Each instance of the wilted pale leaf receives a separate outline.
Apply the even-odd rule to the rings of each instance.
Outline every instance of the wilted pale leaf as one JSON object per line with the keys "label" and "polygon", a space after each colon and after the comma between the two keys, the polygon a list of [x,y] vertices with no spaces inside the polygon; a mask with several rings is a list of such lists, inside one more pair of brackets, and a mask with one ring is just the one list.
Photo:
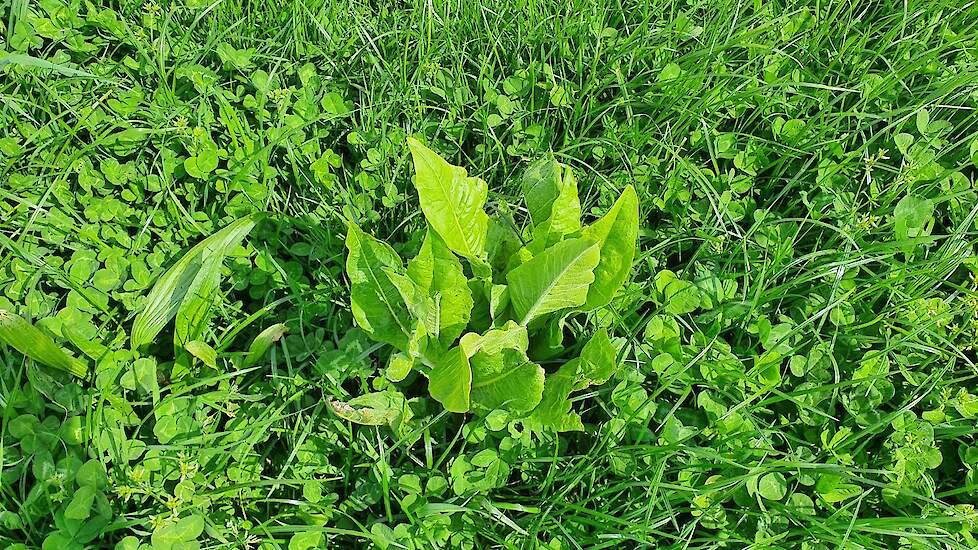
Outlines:
{"label": "wilted pale leaf", "polygon": [[459,345],[469,358],[481,351],[491,354],[499,353],[503,349],[511,349],[519,351],[525,354],[528,348],[529,340],[526,327],[510,320],[500,328],[488,330],[484,335],[471,332],[461,337]]}
{"label": "wilted pale leaf", "polygon": [[403,395],[394,391],[383,391],[370,393],[362,395],[345,402],[334,399],[329,400],[330,407],[340,417],[358,424],[376,426],[390,424],[403,414],[406,406],[406,401]]}

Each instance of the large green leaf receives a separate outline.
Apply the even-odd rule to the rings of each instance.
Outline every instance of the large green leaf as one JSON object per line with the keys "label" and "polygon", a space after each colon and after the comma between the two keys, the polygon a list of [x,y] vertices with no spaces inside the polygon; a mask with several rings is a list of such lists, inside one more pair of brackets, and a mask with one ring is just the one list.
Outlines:
{"label": "large green leaf", "polygon": [[150,343],[176,314],[189,296],[194,303],[187,307],[185,334],[191,334],[198,329],[202,316],[197,308],[212,298],[220,279],[219,272],[224,258],[231,249],[238,245],[260,219],[260,215],[256,214],[236,220],[194,246],[169,269],[156,283],[146,298],[144,307],[134,320],[131,332],[131,343],[134,348]]}
{"label": "large green leaf", "polygon": [[472,373],[472,383],[471,396],[473,404],[479,408],[489,411],[497,409],[503,409],[515,412],[529,412],[540,402],[544,387],[545,372],[543,368],[527,359],[524,352],[511,348],[503,348],[491,354],[484,348],[474,354],[470,361]]}
{"label": "large green leaf", "polygon": [[522,180],[522,189],[533,226],[530,249],[535,253],[580,230],[581,205],[579,200],[577,184],[570,167],[557,162],[552,155],[547,155],[534,163],[528,168]]}
{"label": "large green leaf", "polygon": [[490,354],[497,354],[503,349],[514,349],[524,353],[528,350],[529,339],[526,327],[513,321],[509,321],[501,327],[489,330],[484,334],[479,334],[472,332],[465,334],[460,340],[459,345],[464,351],[468,358],[481,351]]}
{"label": "large green leaf", "polygon": [[575,390],[583,389],[591,385],[599,385],[605,383],[614,373],[618,368],[617,351],[610,338],[606,329],[600,328],[585,345],[581,352],[579,370]]}
{"label": "large green leaf", "polygon": [[509,320],[503,327],[488,330],[485,334],[468,333],[461,338],[459,346],[469,359],[472,374],[471,397],[473,405],[482,410],[504,409],[516,412],[529,412],[539,403],[543,390],[545,373],[542,367],[528,360],[526,353],[529,341],[526,327]]}
{"label": "large green leaf", "polygon": [[521,182],[521,189],[531,221],[535,225],[542,225],[552,215],[552,207],[560,193],[561,165],[554,158],[551,153],[530,164],[523,176]]}
{"label": "large green leaf", "polygon": [[385,271],[385,267],[396,272],[403,269],[400,258],[389,245],[366,234],[355,225],[349,224],[346,241],[348,251],[346,270],[351,283],[351,309],[355,321],[372,339],[390,344],[402,350],[407,350],[413,324],[410,313],[398,288]]}
{"label": "large green leaf", "polygon": [[539,316],[559,310],[583,305],[588,295],[588,288],[594,280],[594,270],[599,261],[599,244],[592,240],[583,238],[576,238],[563,241],[545,250],[511,271],[507,276],[511,304],[517,317],[525,325]]}
{"label": "large green leaf", "polygon": [[629,184],[607,214],[583,230],[583,236],[597,242],[600,249],[600,260],[594,271],[594,282],[589,288],[584,310],[589,311],[608,304],[626,280],[631,270],[638,234],[638,199],[633,187]]}
{"label": "large green leaf", "polygon": [[461,264],[437,233],[429,229],[420,250],[416,257],[409,261],[407,269],[408,274],[422,290],[432,297],[437,305],[438,317],[438,337],[444,346],[450,345],[464,330],[469,321],[474,301]]}
{"label": "large green leaf", "polygon": [[570,396],[578,382],[579,358],[575,358],[562,365],[558,371],[546,377],[545,384],[539,405],[533,410],[532,418],[546,428],[556,431],[570,431],[578,428],[581,424],[580,417],[571,410]]}
{"label": "large green leaf", "polygon": [[540,404],[533,411],[532,418],[545,428],[557,431],[570,431],[583,429],[579,415],[571,410],[570,396],[572,392],[584,389],[589,386],[603,384],[613,375],[617,367],[616,350],[606,330],[602,328],[595,333],[584,347],[579,358],[572,359],[560,367],[557,372],[547,376]]}
{"label": "large green leaf", "polygon": [[471,260],[481,261],[485,256],[485,245],[488,223],[488,217],[484,210],[488,192],[487,185],[481,179],[467,176],[465,168],[453,166],[415,139],[407,138],[412,155],[416,174],[415,185],[418,191],[421,208],[429,224],[442,238],[449,249]]}
{"label": "large green leaf", "polygon": [[88,368],[82,361],[67,354],[47,335],[26,320],[13,313],[0,309],[0,341],[12,347],[29,358],[47,366],[67,372],[83,379],[88,373]]}
{"label": "large green leaf", "polygon": [[[511,258],[516,255],[523,244],[512,220],[505,213],[506,218],[501,220],[494,217],[490,219],[487,235],[486,245],[488,261],[494,273],[501,275],[505,272]],[[502,278],[494,282],[503,282]]]}
{"label": "large green leaf", "polygon": [[429,373],[429,394],[444,406],[446,410],[459,413],[467,412],[470,408],[470,396],[472,381],[472,373],[467,356],[460,346],[456,346],[443,353],[439,354],[434,360],[433,368]]}

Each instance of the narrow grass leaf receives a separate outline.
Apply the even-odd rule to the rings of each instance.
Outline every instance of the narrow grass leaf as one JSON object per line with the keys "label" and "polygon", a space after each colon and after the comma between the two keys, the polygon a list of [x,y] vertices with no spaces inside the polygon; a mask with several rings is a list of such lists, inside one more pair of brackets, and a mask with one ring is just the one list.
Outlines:
{"label": "narrow grass leaf", "polygon": [[0,309],[0,340],[29,358],[46,366],[67,372],[80,378],[86,377],[88,373],[88,368],[82,361],[67,354],[48,336],[35,327],[28,321],[13,313]]}

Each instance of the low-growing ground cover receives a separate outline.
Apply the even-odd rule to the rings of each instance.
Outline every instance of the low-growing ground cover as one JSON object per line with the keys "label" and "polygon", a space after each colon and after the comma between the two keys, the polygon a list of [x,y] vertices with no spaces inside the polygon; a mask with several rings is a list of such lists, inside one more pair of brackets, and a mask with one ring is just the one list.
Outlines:
{"label": "low-growing ground cover", "polygon": [[404,2],[108,2],[0,0],[0,406],[0,548],[619,548],[976,548],[978,459],[976,188],[978,156],[978,7],[966,2],[781,3],[771,2]]}

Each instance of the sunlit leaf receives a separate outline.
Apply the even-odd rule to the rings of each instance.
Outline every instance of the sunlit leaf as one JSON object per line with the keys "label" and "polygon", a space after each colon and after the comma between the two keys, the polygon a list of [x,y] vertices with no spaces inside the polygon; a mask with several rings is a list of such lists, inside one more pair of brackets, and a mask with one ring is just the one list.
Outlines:
{"label": "sunlit leaf", "polygon": [[533,252],[538,252],[581,229],[581,208],[576,180],[570,168],[558,162],[549,154],[535,162],[529,167],[523,177],[521,186],[533,226],[532,241],[529,247]]}
{"label": "sunlit leaf", "polygon": [[594,270],[599,261],[599,245],[594,241],[582,238],[576,238],[563,241],[547,249],[513,270],[507,276],[512,307],[521,324],[525,324],[542,315],[564,309],[583,305],[588,295],[588,288],[594,280]]}
{"label": "sunlit leaf", "polygon": [[[252,215],[235,221],[197,244],[181,257],[156,283],[146,298],[143,308],[134,320],[130,336],[132,346],[136,348],[152,342],[169,321],[174,318],[190,291],[194,290],[194,303],[204,304],[214,291],[219,280],[219,272],[223,259],[232,248],[238,245],[260,219],[260,215]],[[204,316],[198,314],[200,305],[189,306],[196,314],[187,313],[187,335],[199,329],[199,323]]]}
{"label": "sunlit leaf", "polygon": [[467,356],[460,346],[456,346],[436,357],[434,365],[428,376],[429,380],[428,388],[431,396],[445,407],[448,411],[460,413],[467,412],[470,408],[470,399],[472,380],[472,373]]}
{"label": "sunlit leaf", "polygon": [[488,217],[483,209],[487,198],[488,187],[481,179],[468,176],[465,169],[452,165],[414,138],[407,138],[415,167],[415,186],[418,190],[421,209],[432,228],[441,236],[448,248],[460,255],[473,260],[485,258],[485,244],[488,225]]}
{"label": "sunlit leaf", "polygon": [[443,344],[447,345],[453,342],[464,330],[469,321],[473,305],[472,294],[458,258],[450,251],[438,234],[429,229],[418,255],[408,262],[407,272],[423,291],[433,298],[438,312],[438,329],[436,333]]}
{"label": "sunlit leaf", "polygon": [[278,323],[268,327],[256,336],[251,345],[241,365],[246,368],[253,365],[265,355],[274,343],[281,339],[284,335],[288,333],[288,327],[282,323]]}
{"label": "sunlit leaf", "polygon": [[355,322],[376,340],[390,344],[406,351],[412,328],[411,315],[398,289],[384,270],[388,268],[396,272],[402,269],[401,260],[390,246],[366,234],[353,224],[349,224],[345,245],[348,250],[346,270],[351,283],[351,308]]}
{"label": "sunlit leaf", "polygon": [[638,199],[633,187],[629,185],[605,216],[584,229],[581,235],[598,243],[600,260],[594,269],[594,281],[588,290],[584,309],[589,311],[608,304],[627,279],[632,267],[638,232]]}
{"label": "sunlit leaf", "polygon": [[88,368],[82,361],[67,354],[47,335],[27,321],[16,314],[0,309],[0,341],[10,346],[29,358],[46,366],[64,371],[81,378],[87,376]]}

